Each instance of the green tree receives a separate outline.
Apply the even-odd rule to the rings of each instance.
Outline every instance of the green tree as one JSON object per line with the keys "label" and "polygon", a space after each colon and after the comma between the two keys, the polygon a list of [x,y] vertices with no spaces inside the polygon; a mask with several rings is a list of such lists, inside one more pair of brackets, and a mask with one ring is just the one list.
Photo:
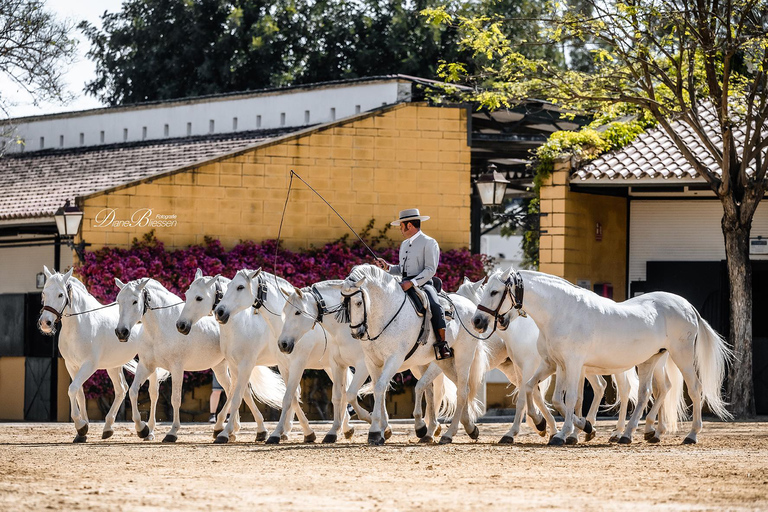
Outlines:
{"label": "green tree", "polygon": [[[71,62],[75,52],[75,41],[69,37],[74,26],[66,22],[58,21],[52,13],[46,10],[44,2],[32,0],[0,0],[0,73],[28,94],[35,103],[44,100],[52,100],[65,101],[69,98],[62,80],[62,72]],[[0,109],[7,114],[10,99],[0,93]],[[4,136],[12,136],[12,127],[5,126],[2,130]]]}
{"label": "green tree", "polygon": [[[543,59],[527,59],[511,41],[500,36],[501,28],[508,20],[492,19],[480,24],[476,19],[454,15],[444,8],[428,12],[432,19],[455,26],[462,34],[462,46],[492,57],[492,65],[484,69],[490,87],[479,95],[480,100],[491,105],[505,104],[527,97],[544,97],[573,109],[610,111],[620,105],[650,114],[671,138],[693,168],[705,179],[723,206],[722,222],[730,287],[730,338],[737,358],[730,372],[729,389],[732,412],[738,417],[749,417],[755,413],[752,373],[752,273],[749,255],[749,237],[754,213],[766,190],[768,95],[768,2],[764,0],[702,0],[694,3],[681,0],[634,0],[630,2],[583,0],[591,6],[591,14],[567,9],[563,3],[555,2],[548,8],[546,30],[539,34],[539,42],[556,44],[573,39],[598,43],[592,47],[593,73],[565,69]],[[674,119],[686,125],[695,136],[695,142],[687,145],[673,126]],[[461,65],[454,63],[445,67],[455,81],[464,79]]]}

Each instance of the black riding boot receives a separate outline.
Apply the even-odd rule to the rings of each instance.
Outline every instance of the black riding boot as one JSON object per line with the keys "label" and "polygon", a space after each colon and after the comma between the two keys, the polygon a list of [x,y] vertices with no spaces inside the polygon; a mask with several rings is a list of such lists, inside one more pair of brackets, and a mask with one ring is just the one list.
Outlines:
{"label": "black riding boot", "polygon": [[441,360],[446,359],[453,357],[453,349],[450,348],[445,340],[445,329],[439,329],[437,332],[437,340],[433,346],[435,352],[435,356],[437,360]]}

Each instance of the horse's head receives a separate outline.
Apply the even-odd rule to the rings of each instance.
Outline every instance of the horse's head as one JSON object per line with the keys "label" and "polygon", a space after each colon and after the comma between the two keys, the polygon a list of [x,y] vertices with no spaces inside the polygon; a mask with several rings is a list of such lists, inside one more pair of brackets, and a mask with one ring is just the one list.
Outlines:
{"label": "horse's head", "polygon": [[282,288],[280,290],[285,296],[287,300],[284,306],[282,314],[284,322],[278,341],[278,346],[282,353],[290,354],[293,350],[296,343],[308,332],[314,328],[318,314],[318,309],[319,305],[311,293],[307,293],[295,287],[291,292]]}
{"label": "horse's head", "polygon": [[146,288],[151,280],[147,278],[132,281],[128,283],[123,283],[119,278],[115,278],[115,283],[120,290],[117,296],[116,300],[119,310],[119,315],[118,322],[115,332],[119,341],[124,342],[128,341],[131,333],[131,329],[140,322],[146,310],[151,299],[148,295]]}
{"label": "horse's head", "polygon": [[476,282],[473,282],[465,276],[462,283],[459,287],[456,293],[470,300],[475,304],[479,303],[483,288],[488,279],[488,276]]}
{"label": "horse's head", "polygon": [[68,282],[73,272],[72,268],[66,274],[57,273],[51,273],[45,265],[44,270],[46,281],[42,294],[42,302],[43,306],[37,324],[38,328],[42,334],[53,336],[56,332],[56,324],[61,321],[61,316],[64,310],[71,301],[70,292],[71,288]]}
{"label": "horse's head", "polygon": [[346,308],[350,322],[350,328],[352,337],[356,339],[362,339],[367,331],[368,309],[368,296],[367,291],[364,287],[367,277],[363,276],[356,280],[351,276],[344,281],[342,287],[343,307]]}
{"label": "horse's head", "polygon": [[510,266],[505,272],[497,271],[487,277],[487,282],[483,285],[477,309],[472,319],[472,323],[475,329],[481,333],[485,332],[491,320],[498,320],[498,325],[501,330],[506,330],[512,320],[518,316],[519,312],[515,308],[514,290],[510,283],[510,277],[513,270]]}
{"label": "horse's head", "polygon": [[203,276],[202,270],[198,268],[196,272],[194,280],[190,285],[185,295],[186,299],[185,304],[176,323],[177,330],[184,335],[188,335],[193,325],[198,321],[205,316],[213,314],[213,310],[217,307],[223,293],[220,276],[211,277],[209,276]]}
{"label": "horse's head", "polygon": [[244,310],[252,306],[255,300],[257,292],[258,282],[257,278],[261,272],[261,267],[255,271],[243,270],[238,271],[228,286],[220,302],[214,311],[215,318],[221,324],[226,324],[231,316]]}

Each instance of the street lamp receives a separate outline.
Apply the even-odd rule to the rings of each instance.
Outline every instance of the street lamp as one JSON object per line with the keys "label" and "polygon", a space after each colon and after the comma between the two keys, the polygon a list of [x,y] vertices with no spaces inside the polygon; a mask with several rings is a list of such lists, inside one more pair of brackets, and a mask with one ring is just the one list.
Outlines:
{"label": "street lamp", "polygon": [[84,249],[87,245],[83,240],[76,245],[73,240],[78,231],[83,217],[83,212],[76,207],[71,205],[67,198],[63,207],[61,207],[55,212],[54,217],[56,222],[57,230],[60,236],[66,243],[69,248],[74,249],[80,261],[84,263]]}
{"label": "street lamp", "polygon": [[478,177],[475,183],[483,206],[498,206],[502,204],[505,196],[507,186],[509,182],[503,175],[496,170],[497,168],[494,164],[488,165],[488,172]]}

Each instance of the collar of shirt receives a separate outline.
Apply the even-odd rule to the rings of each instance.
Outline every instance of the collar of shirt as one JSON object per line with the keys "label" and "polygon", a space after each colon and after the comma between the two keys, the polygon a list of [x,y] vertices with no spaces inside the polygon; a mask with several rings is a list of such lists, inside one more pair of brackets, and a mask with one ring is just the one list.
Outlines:
{"label": "collar of shirt", "polygon": [[420,229],[418,232],[411,237],[406,240],[408,243],[411,247],[416,238],[422,235],[422,231]]}

